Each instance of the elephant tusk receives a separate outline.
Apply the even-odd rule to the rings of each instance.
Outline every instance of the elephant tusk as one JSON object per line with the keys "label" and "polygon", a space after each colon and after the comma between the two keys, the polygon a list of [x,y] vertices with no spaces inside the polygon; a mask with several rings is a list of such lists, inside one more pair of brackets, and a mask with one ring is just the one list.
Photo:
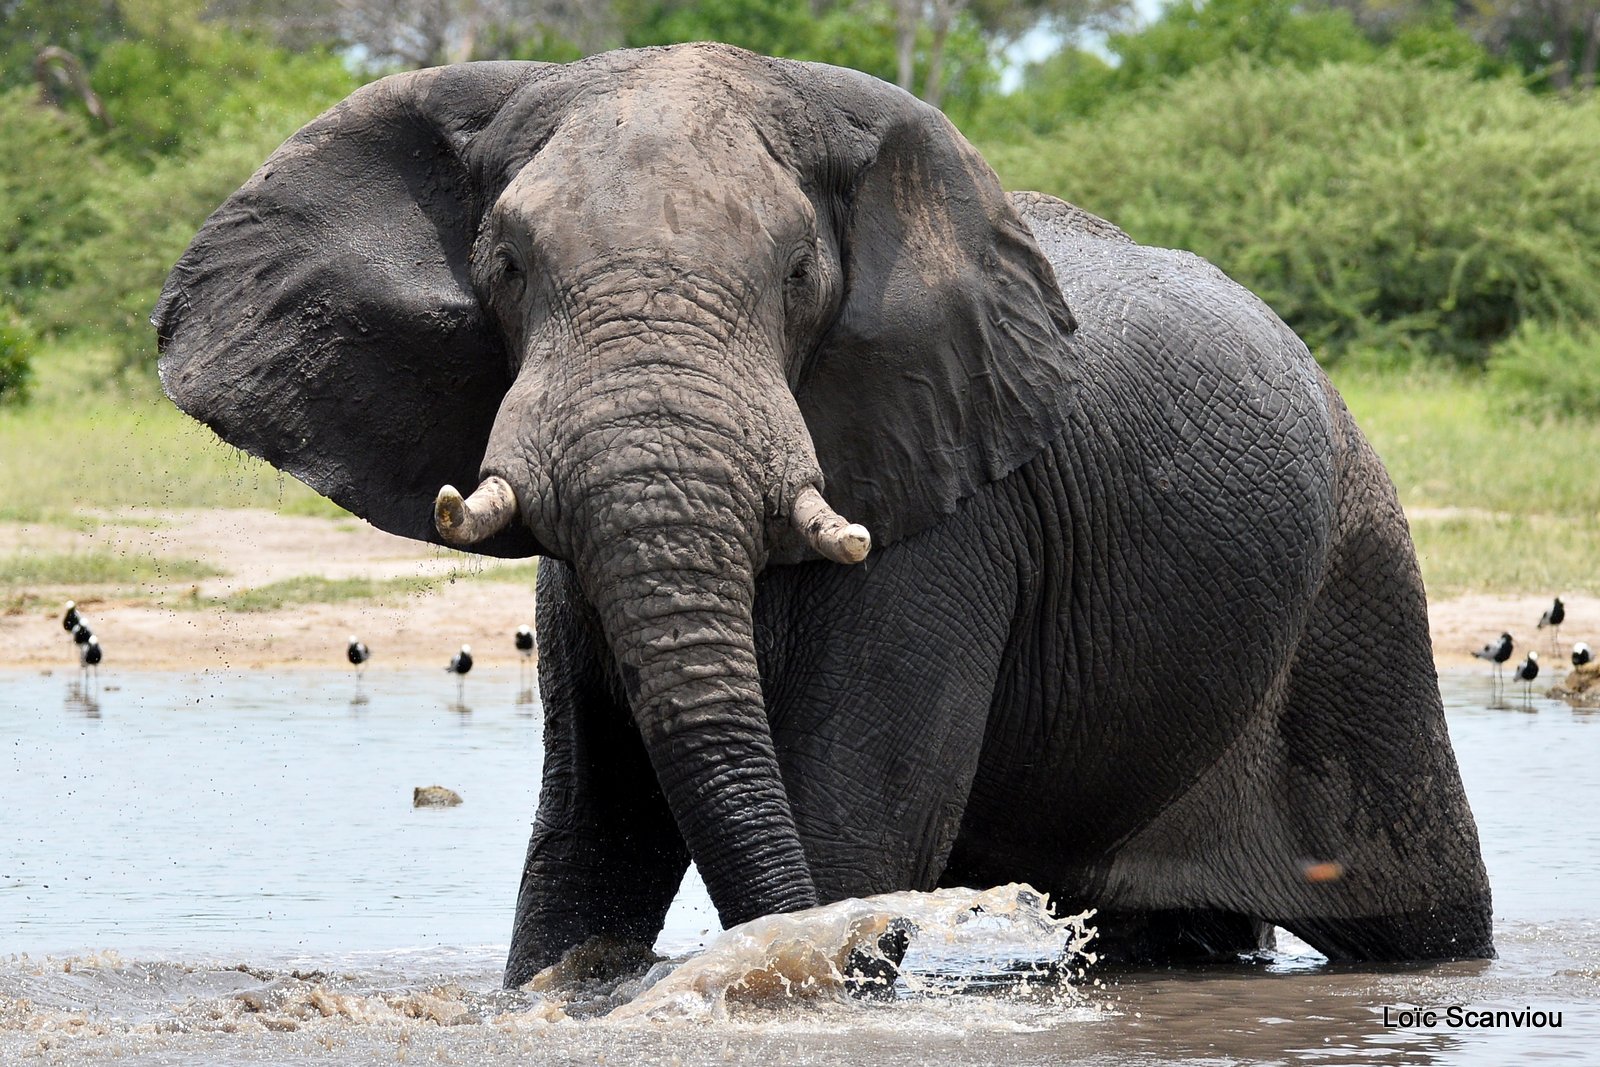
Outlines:
{"label": "elephant tusk", "polygon": [[451,485],[442,486],[436,498],[434,512],[435,527],[442,538],[450,544],[465,546],[478,543],[506,528],[517,515],[518,507],[514,491],[505,480],[497,476],[489,476],[466,499]]}
{"label": "elephant tusk", "polygon": [[844,564],[858,563],[865,559],[871,549],[871,535],[863,525],[848,522],[828,505],[816,487],[808,485],[800,491],[795,500],[791,514],[791,523],[802,534],[813,549],[828,559]]}

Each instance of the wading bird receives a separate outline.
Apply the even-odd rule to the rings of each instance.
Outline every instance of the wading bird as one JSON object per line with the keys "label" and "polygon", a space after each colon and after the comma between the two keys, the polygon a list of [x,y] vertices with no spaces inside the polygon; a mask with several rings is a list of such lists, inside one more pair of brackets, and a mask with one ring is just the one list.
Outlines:
{"label": "wading bird", "polygon": [[530,664],[535,644],[533,631],[529,625],[524,624],[517,629],[514,636],[515,646],[521,657],[522,677],[526,679],[526,673]]}
{"label": "wading bird", "polygon": [[1552,606],[1542,614],[1537,624],[1537,628],[1542,629],[1548,625],[1552,628],[1552,647],[1559,651],[1559,629],[1565,618],[1565,610],[1563,602],[1559,597],[1555,597]]}
{"label": "wading bird", "polygon": [[1493,676],[1498,684],[1501,677],[1501,665],[1508,661],[1512,654],[1514,646],[1512,636],[1508,633],[1503,633],[1497,641],[1487,644],[1480,650],[1473,653],[1475,657],[1490,661],[1493,669]]}
{"label": "wading bird", "polygon": [[469,645],[463,644],[459,652],[454,655],[445,669],[458,677],[458,703],[461,696],[464,684],[464,677],[472,669],[473,661]]}
{"label": "wading bird", "polygon": [[75,644],[81,647],[94,640],[94,636],[87,624],[80,619],[71,630],[72,638]]}
{"label": "wading bird", "polygon": [[1579,641],[1572,647],[1571,660],[1574,667],[1581,667],[1590,663],[1594,658],[1591,648],[1584,642]]}
{"label": "wading bird", "polygon": [[80,617],[76,607],[75,601],[70,600],[65,603],[65,612],[62,623],[63,629],[70,634],[80,621]]}
{"label": "wading bird", "polygon": [[366,645],[358,640],[355,634],[350,634],[347,649],[347,657],[350,663],[357,668],[358,678],[363,664],[370,658],[370,651]]}
{"label": "wading bird", "polygon": [[98,666],[103,658],[103,651],[99,643],[98,638],[91,634],[79,648],[80,660],[80,668],[87,673],[91,673],[96,681],[98,677]]}
{"label": "wading bird", "polygon": [[1524,701],[1528,702],[1531,698],[1531,684],[1538,674],[1539,670],[1536,651],[1530,651],[1527,656],[1517,668],[1514,676],[1516,680],[1524,684]]}

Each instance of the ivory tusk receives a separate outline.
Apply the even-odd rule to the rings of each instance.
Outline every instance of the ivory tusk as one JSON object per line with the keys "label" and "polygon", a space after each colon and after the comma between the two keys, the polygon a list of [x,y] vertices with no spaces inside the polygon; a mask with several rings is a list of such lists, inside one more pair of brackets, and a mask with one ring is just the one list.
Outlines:
{"label": "ivory tusk", "polygon": [[860,563],[870,553],[871,539],[869,531],[862,525],[848,522],[829,506],[815,486],[807,485],[796,497],[791,514],[791,522],[815,551],[829,559],[842,564]]}
{"label": "ivory tusk", "polygon": [[507,527],[517,515],[518,509],[515,493],[505,480],[497,476],[489,476],[465,500],[453,486],[447,485],[441,488],[436,498],[434,512],[435,527],[442,538],[452,545],[466,546],[478,543]]}

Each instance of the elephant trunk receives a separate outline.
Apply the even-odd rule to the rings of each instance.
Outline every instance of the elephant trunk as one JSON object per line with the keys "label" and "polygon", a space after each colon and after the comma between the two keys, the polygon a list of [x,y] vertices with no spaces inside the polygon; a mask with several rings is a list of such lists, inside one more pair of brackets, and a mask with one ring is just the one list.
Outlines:
{"label": "elephant trunk", "polygon": [[[752,611],[763,521],[762,494],[717,459],[728,442],[683,442],[671,473],[663,472],[658,461],[613,474],[582,509],[592,533],[578,548],[577,572],[597,610],[658,781],[724,923],[730,925],[768,913],[812,906],[816,896],[780,773],[766,715],[754,645]],[[654,450],[638,441],[640,458]]]}

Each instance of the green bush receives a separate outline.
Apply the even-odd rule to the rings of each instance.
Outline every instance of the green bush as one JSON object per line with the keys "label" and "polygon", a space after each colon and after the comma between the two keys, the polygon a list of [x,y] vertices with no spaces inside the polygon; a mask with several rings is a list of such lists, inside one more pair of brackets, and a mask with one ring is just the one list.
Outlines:
{"label": "green bush", "polygon": [[31,375],[30,363],[38,340],[20,315],[0,303],[0,405],[22,402],[26,399]]}
{"label": "green bush", "polygon": [[[203,222],[291,133],[355,88],[359,81],[338,59],[318,54],[298,56],[219,34],[217,50],[163,76],[153,58],[170,46],[144,41],[122,41],[108,49],[107,104],[126,121],[105,138],[98,165],[88,174],[89,189],[75,215],[78,234],[54,250],[60,278],[36,301],[39,321],[59,332],[87,332],[118,350],[125,369],[154,360],[154,335],[148,319],[165,277]],[[227,56],[246,56],[232,72],[217,65]],[[151,60],[151,65],[129,64],[130,56]]]}
{"label": "green bush", "polygon": [[93,229],[84,209],[99,176],[109,169],[95,154],[86,121],[81,116],[39,104],[36,91],[20,88],[0,92],[0,214],[0,305],[9,304],[29,313],[40,295],[71,280],[71,252]]}
{"label": "green bush", "polygon": [[144,161],[209,144],[227,129],[255,125],[257,112],[264,107],[278,113],[293,111],[308,119],[352,90],[357,83],[342,61],[323,53],[295,54],[202,24],[172,38],[123,39],[107,46],[93,72],[93,81],[116,125],[106,139],[130,158]]}
{"label": "green bush", "polygon": [[280,114],[257,127],[229,128],[199,148],[160,161],[134,180],[113,176],[102,184],[88,211],[97,232],[74,248],[69,259],[73,282],[54,291],[40,305],[48,324],[63,332],[90,330],[99,342],[117,349],[124,370],[154,361],[155,339],[149,318],[167,274],[209,214],[253,173],[284,138],[310,116]]}
{"label": "green bush", "polygon": [[1600,98],[1572,104],[1533,95],[1513,81],[1478,81],[1464,71],[1388,62],[1301,70],[1226,62],[1196,71],[1165,88],[1132,95],[1049,136],[985,148],[1008,187],[1045,190],[1109,218],[1144,243],[1190,249],[1210,259],[1265,299],[1328,362],[1353,349],[1377,349],[1480,366],[1490,348],[1526,321],[1600,321],[1600,169],[1593,164],[1600,135]]}
{"label": "green bush", "polygon": [[1593,326],[1572,327],[1528,321],[1494,350],[1487,369],[1497,403],[1514,412],[1535,417],[1600,418],[1600,328]]}

